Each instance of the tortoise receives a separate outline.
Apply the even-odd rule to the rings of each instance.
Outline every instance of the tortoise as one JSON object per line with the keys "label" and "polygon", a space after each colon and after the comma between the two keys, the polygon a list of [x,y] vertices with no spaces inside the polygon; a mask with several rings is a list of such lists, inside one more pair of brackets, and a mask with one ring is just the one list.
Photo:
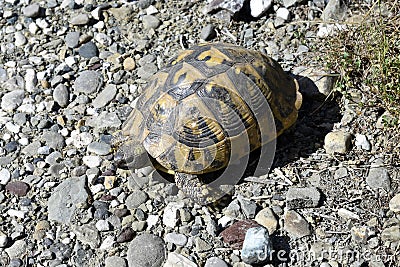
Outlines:
{"label": "tortoise", "polygon": [[[215,190],[202,180],[199,176],[226,168],[230,162],[237,160],[274,139],[295,123],[302,100],[297,81],[286,73],[276,61],[262,53],[231,44],[219,43],[205,43],[183,51],[173,58],[168,66],[152,76],[141,94],[136,100],[136,105],[119,131],[114,135],[115,159],[120,167],[140,168],[148,163],[148,155],[156,169],[173,175],[178,188],[198,202],[213,201]],[[273,123],[268,122],[267,114],[271,114]],[[243,149],[243,144],[249,147]],[[233,150],[234,145],[239,148]]]}

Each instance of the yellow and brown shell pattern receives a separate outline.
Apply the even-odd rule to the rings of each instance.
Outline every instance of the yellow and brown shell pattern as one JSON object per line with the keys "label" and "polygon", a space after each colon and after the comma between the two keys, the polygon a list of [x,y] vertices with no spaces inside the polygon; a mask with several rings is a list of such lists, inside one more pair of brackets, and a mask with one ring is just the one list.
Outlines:
{"label": "yellow and brown shell pattern", "polygon": [[[207,173],[226,167],[230,160],[242,157],[245,150],[236,149],[235,156],[230,152],[233,145],[241,145],[243,138],[247,139],[251,151],[272,140],[295,122],[301,102],[301,98],[296,80],[285,73],[276,61],[259,52],[253,51],[234,45],[219,43],[215,44],[203,44],[184,51],[171,60],[171,64],[153,76],[137,101],[136,107],[129,116],[122,129],[122,135],[133,137],[143,144],[148,153],[161,165],[165,172],[196,174]],[[265,108],[266,102],[273,114],[276,129],[262,116],[255,116]],[[260,134],[260,125],[266,124],[270,129]]]}

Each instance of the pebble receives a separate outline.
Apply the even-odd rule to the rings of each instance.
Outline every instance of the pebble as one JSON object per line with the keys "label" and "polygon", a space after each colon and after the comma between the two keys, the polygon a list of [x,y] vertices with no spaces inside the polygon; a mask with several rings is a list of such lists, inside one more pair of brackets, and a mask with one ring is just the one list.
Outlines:
{"label": "pebble", "polygon": [[127,263],[126,263],[125,259],[122,258],[117,256],[110,256],[105,259],[105,267],[127,267]]}
{"label": "pebble", "polygon": [[358,220],[361,218],[358,215],[344,208],[339,208],[337,214],[338,212],[338,215],[346,220],[352,219],[354,220]]}
{"label": "pebble", "polygon": [[23,8],[22,7],[22,11],[23,15],[30,18],[34,18],[39,16],[40,14],[40,5],[38,3],[34,3],[34,4],[29,5]]}
{"label": "pebble", "polygon": [[351,142],[351,134],[343,131],[335,131],[327,134],[325,137],[324,147],[327,153],[330,154],[339,153],[343,154],[347,152],[350,148]]}
{"label": "pebble", "polygon": [[0,172],[0,183],[1,185],[5,185],[10,181],[11,177],[11,175],[8,169],[1,169]]}
{"label": "pebble", "polygon": [[243,243],[243,247],[241,251],[241,257],[244,262],[250,264],[258,264],[263,263],[271,258],[272,250],[272,244],[268,232],[267,228],[261,227],[256,227],[248,229]]}
{"label": "pebble", "polygon": [[265,208],[261,210],[260,210],[255,217],[255,221],[259,224],[267,228],[270,235],[271,234],[272,234],[277,230],[278,222],[274,213],[272,209],[270,208]]}
{"label": "pebble", "polygon": [[104,107],[105,106],[114,99],[117,92],[117,88],[116,85],[110,84],[109,84],[105,86],[105,87],[97,96],[93,101],[93,107],[98,108]]}
{"label": "pebble", "polygon": [[381,188],[387,191],[389,191],[391,187],[391,183],[390,178],[388,171],[385,167],[375,167],[372,165],[370,169],[366,178],[366,181],[368,185],[369,186],[373,189],[376,189]]}
{"label": "pebble", "polygon": [[163,267],[178,267],[182,266],[189,267],[198,267],[198,265],[190,260],[184,256],[175,252],[170,252],[168,255],[167,259]]}
{"label": "pebble", "polygon": [[271,8],[272,4],[272,0],[250,0],[250,8],[252,17],[257,18],[264,14],[267,11]]}
{"label": "pebble", "polygon": [[96,41],[102,45],[107,47],[111,45],[113,42],[112,38],[107,35],[103,33],[97,33],[94,38]]}
{"label": "pebble", "polygon": [[110,229],[110,225],[108,221],[106,220],[100,220],[98,221],[97,221],[95,225],[98,231],[102,232],[107,231],[111,230]]}
{"label": "pebble", "polygon": [[200,253],[208,251],[212,249],[213,248],[212,245],[203,239],[199,237],[195,238],[195,251]]}
{"label": "pebble", "polygon": [[287,21],[289,18],[290,13],[288,9],[281,7],[282,8],[278,8],[278,11],[277,9],[276,14],[277,18],[280,18],[284,20],[285,21]]}
{"label": "pebble", "polygon": [[394,212],[400,212],[400,194],[396,194],[393,198],[392,197],[389,203],[389,209]]}
{"label": "pebble", "polygon": [[53,97],[54,101],[58,103],[61,107],[66,107],[69,103],[69,91],[67,87],[63,84],[58,84],[54,90],[53,93]]}
{"label": "pebble", "polygon": [[246,199],[239,195],[238,198],[238,200],[240,204],[241,209],[247,219],[253,219],[255,216],[256,211],[257,207],[257,204],[250,200]]}
{"label": "pebble", "polygon": [[16,32],[14,35],[15,40],[14,44],[18,47],[24,46],[27,42],[28,41],[26,37],[24,36],[22,32]]}
{"label": "pebble", "polygon": [[297,239],[311,234],[310,226],[308,222],[301,215],[295,211],[291,210],[288,210],[285,214],[284,222],[285,222],[284,228],[288,233],[290,237]]}
{"label": "pebble", "polygon": [[204,267],[228,267],[227,263],[223,260],[217,257],[211,257],[207,259],[205,264]]}
{"label": "pebble", "polygon": [[5,187],[8,192],[17,196],[22,197],[26,195],[29,189],[29,185],[21,181],[11,181]]}
{"label": "pebble", "polygon": [[284,7],[288,8],[295,5],[296,3],[300,3],[302,1],[300,0],[283,0],[283,3]]}
{"label": "pebble", "polygon": [[371,145],[366,136],[362,134],[356,134],[355,137],[355,146],[364,150],[369,151],[371,150]]}
{"label": "pebble", "polygon": [[207,24],[206,26],[202,28],[200,35],[200,37],[202,40],[209,41],[215,38],[216,36],[215,26],[211,24]]}
{"label": "pebble", "polygon": [[85,224],[81,226],[76,225],[72,225],[72,230],[75,234],[77,239],[83,243],[88,245],[93,249],[98,248],[100,245],[100,235],[98,230],[97,230],[95,225],[91,224]]}
{"label": "pebble", "polygon": [[124,59],[123,64],[124,70],[129,71],[131,71],[135,69],[136,68],[136,64],[134,59],[130,57],[128,57]]}
{"label": "pebble", "polygon": [[27,245],[25,241],[23,240],[16,240],[10,247],[5,249],[5,251],[11,259],[15,259],[23,257],[26,252],[27,248]]}
{"label": "pebble", "polygon": [[70,48],[74,48],[78,47],[79,44],[80,32],[68,32],[65,38],[65,42],[68,47]]}
{"label": "pebble", "polygon": [[103,84],[103,79],[100,73],[99,73],[95,71],[88,70],[80,72],[79,76],[77,77],[73,86],[74,91],[78,93],[80,92],[86,94],[90,94],[96,92],[100,89]]}
{"label": "pebble", "polygon": [[396,226],[393,226],[383,229],[381,233],[381,238],[383,242],[387,241],[392,242],[396,242],[400,241],[400,226],[398,225],[394,225]]}
{"label": "pebble", "polygon": [[99,55],[99,51],[95,43],[91,41],[90,41],[86,43],[82,45],[81,45],[78,51],[79,55],[84,58],[90,59]]}
{"label": "pebble", "polygon": [[353,226],[350,231],[351,233],[352,240],[357,243],[364,244],[366,244],[367,240],[367,239],[371,233],[370,232],[369,228],[366,226]]}
{"label": "pebble", "polygon": [[0,248],[4,248],[8,245],[9,241],[9,237],[2,232],[0,230]]}
{"label": "pebble", "polygon": [[179,210],[184,207],[182,203],[173,202],[169,202],[171,203],[168,203],[164,210],[163,220],[163,224],[168,227],[174,228],[176,226],[179,219]]}
{"label": "pebble", "polygon": [[118,235],[116,239],[117,242],[119,243],[123,243],[127,242],[132,241],[135,235],[135,231],[130,227],[128,227],[123,229],[122,230]]}
{"label": "pebble", "polygon": [[100,166],[102,159],[98,156],[83,156],[82,159],[83,163],[90,168],[92,168]]}
{"label": "pebble", "polygon": [[344,17],[344,13],[345,13],[343,9],[344,8],[341,4],[341,1],[339,0],[330,0],[323,11],[321,18],[325,21],[341,19]]}
{"label": "pebble", "polygon": [[46,233],[50,228],[50,224],[49,222],[44,220],[41,220],[37,222],[35,226],[35,231],[33,234],[33,238],[37,240],[41,240],[45,237]]}
{"label": "pebble", "polygon": [[70,23],[73,25],[78,26],[87,25],[90,19],[88,15],[86,14],[78,14],[70,19]]}
{"label": "pebble", "polygon": [[159,27],[161,23],[161,22],[156,16],[150,15],[144,15],[143,18],[143,25],[145,29],[155,29]]}
{"label": "pebble", "polygon": [[5,111],[10,112],[17,108],[17,107],[21,105],[25,95],[25,91],[23,90],[15,90],[4,94],[1,101],[1,108]]}
{"label": "pebble", "polygon": [[83,177],[71,178],[65,180],[53,190],[48,202],[48,219],[56,221],[65,224],[69,224],[77,208],[77,206],[81,206],[85,204],[88,198],[88,194],[86,190],[86,181],[85,176],[81,176]]}
{"label": "pebble", "polygon": [[133,190],[130,195],[126,198],[125,203],[126,207],[131,210],[133,210],[137,208],[142,204],[146,202],[148,198],[148,195],[144,192],[140,190]]}
{"label": "pebble", "polygon": [[38,82],[37,75],[36,76],[36,71],[33,69],[27,69],[26,72],[24,79],[25,79],[25,87],[26,91],[30,92],[34,92],[35,89]]}
{"label": "pebble", "polygon": [[293,209],[316,207],[318,206],[321,198],[321,195],[318,189],[314,187],[300,188],[291,187],[287,192],[286,197],[286,201],[288,208]]}
{"label": "pebble", "polygon": [[173,232],[171,233],[167,233],[164,238],[165,242],[172,243],[178,246],[185,246],[187,242],[188,239],[187,238],[185,235]]}
{"label": "pebble", "polygon": [[160,267],[164,261],[165,257],[165,245],[163,241],[160,237],[150,234],[145,233],[138,236],[130,242],[127,255],[128,266],[133,267]]}
{"label": "pebble", "polygon": [[106,155],[110,153],[111,151],[111,147],[110,145],[103,142],[91,142],[87,147],[88,152],[95,153],[93,154],[100,155]]}
{"label": "pebble", "polygon": [[227,228],[220,233],[220,235],[223,239],[224,242],[229,244],[233,249],[241,249],[244,241],[247,230],[251,228],[260,226],[258,223],[252,220],[243,220],[235,222],[232,226],[231,226]]}

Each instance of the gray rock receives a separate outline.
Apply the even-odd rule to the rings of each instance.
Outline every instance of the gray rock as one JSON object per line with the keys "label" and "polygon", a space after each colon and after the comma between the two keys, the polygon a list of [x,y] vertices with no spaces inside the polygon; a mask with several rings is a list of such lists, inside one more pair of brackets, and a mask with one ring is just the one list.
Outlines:
{"label": "gray rock", "polygon": [[383,242],[389,241],[390,242],[396,242],[400,241],[400,226],[398,225],[394,225],[396,226],[393,226],[383,229],[381,233],[381,238]]}
{"label": "gray rock", "polygon": [[127,263],[126,263],[125,259],[122,258],[117,256],[110,256],[105,259],[105,267],[127,267]]}
{"label": "gray rock", "polygon": [[290,237],[297,239],[311,234],[310,226],[308,222],[298,213],[294,211],[290,210],[286,212],[285,217],[285,223],[284,228],[288,233]]}
{"label": "gray rock", "polygon": [[14,35],[15,40],[14,44],[18,47],[20,47],[26,44],[27,42],[27,38],[22,34],[24,33],[17,31]]}
{"label": "gray rock", "polygon": [[371,145],[366,136],[362,134],[356,134],[355,139],[355,146],[364,150],[369,151],[371,150]]}
{"label": "gray rock", "polygon": [[108,144],[101,142],[93,142],[89,144],[87,148],[88,151],[94,153],[98,155],[106,155],[110,153],[111,151],[111,146]]}
{"label": "gray rock", "polygon": [[239,202],[236,198],[236,200],[233,200],[224,211],[223,210],[224,215],[228,216],[232,218],[238,218],[242,217],[241,211],[240,208]]}
{"label": "gray rock", "polygon": [[345,16],[346,11],[346,7],[342,2],[341,0],[330,0],[326,6],[322,14],[321,18],[326,21],[329,20],[342,20]]}
{"label": "gray rock", "polygon": [[198,236],[195,240],[195,251],[199,252],[199,253],[208,251],[212,249],[213,248],[211,244],[208,242],[199,237]]}
{"label": "gray rock", "polygon": [[258,18],[271,8],[272,4],[272,0],[250,0],[250,6],[251,14],[254,18]]}
{"label": "gray rock", "polygon": [[86,190],[86,182],[85,175],[81,177],[71,178],[67,179],[55,188],[49,199],[48,204],[48,216],[49,220],[52,220],[67,224],[70,223],[77,208],[77,206],[81,206],[85,204],[88,198],[88,194]]}
{"label": "gray rock", "polygon": [[294,209],[305,208],[313,207],[317,207],[321,198],[321,195],[318,189],[314,187],[310,187],[306,188],[289,188],[289,189],[286,195],[286,200],[288,208]]}
{"label": "gray rock", "polygon": [[205,264],[204,267],[228,267],[227,263],[223,260],[217,257],[212,257],[207,259]]}
{"label": "gray rock", "polygon": [[5,249],[5,251],[11,259],[14,259],[23,257],[25,254],[27,249],[27,245],[25,241],[23,240],[16,240],[10,247]]}
{"label": "gray rock", "polygon": [[70,48],[74,48],[78,47],[79,44],[80,32],[68,32],[65,38],[65,42],[68,47]]}
{"label": "gray rock", "polygon": [[203,13],[210,13],[221,9],[226,10],[233,14],[239,11],[243,6],[244,0],[223,0],[221,1],[212,1],[204,8]]}
{"label": "gray rock", "polygon": [[265,208],[260,211],[257,214],[255,218],[255,221],[261,225],[268,229],[268,233],[272,234],[276,231],[278,224],[278,222],[274,213],[272,209],[270,208]]}
{"label": "gray rock", "polygon": [[262,263],[270,259],[271,254],[272,250],[272,244],[267,229],[263,227],[255,227],[247,230],[243,244],[243,247],[241,251],[241,257],[244,262],[250,264],[257,264]]}
{"label": "gray rock", "polygon": [[144,15],[143,18],[143,25],[145,29],[155,29],[159,27],[161,23],[161,22],[156,16],[150,15]]}
{"label": "gray rock", "polygon": [[[400,194],[396,194],[390,201],[389,203],[389,207],[391,211],[396,212],[400,212]],[[1,177],[0,180],[1,182]]]}
{"label": "gray rock", "polygon": [[81,46],[78,51],[78,52],[81,57],[89,59],[95,57],[99,55],[99,51],[95,43],[91,41],[88,42],[82,45]]}
{"label": "gray rock", "polygon": [[99,90],[103,84],[103,78],[100,73],[99,73],[95,71],[88,70],[80,72],[79,76],[77,77],[73,86],[74,91],[78,93],[80,92],[86,94],[90,94]]}
{"label": "gray rock", "polygon": [[105,86],[105,87],[98,95],[94,100],[93,102],[93,106],[96,108],[100,108],[106,106],[109,102],[113,100],[117,92],[117,88],[116,85],[110,84],[109,84]]}
{"label": "gray rock", "polygon": [[144,192],[140,190],[133,190],[130,195],[126,198],[125,202],[126,206],[128,209],[133,210],[137,208],[142,204],[146,202],[148,198],[148,195]]}
{"label": "gray rock", "polygon": [[[309,67],[303,68],[305,67],[299,67],[301,71],[297,71],[296,75],[304,76],[311,80],[312,84],[313,82],[314,84],[310,86],[314,86],[315,85],[319,92],[325,96],[328,96],[332,91],[334,87],[337,77],[337,75],[334,75],[328,71],[322,70],[317,68]],[[303,52],[307,52],[308,48],[303,48]],[[300,52],[302,51],[297,51]],[[311,91],[313,90],[308,90]],[[314,96],[317,97],[319,96]]]}
{"label": "gray rock", "polygon": [[149,79],[153,74],[157,72],[158,68],[157,67],[154,63],[150,63],[138,68],[137,75],[141,78],[145,80]]}
{"label": "gray rock", "polygon": [[91,224],[87,224],[80,226],[76,225],[72,225],[72,231],[76,234],[76,238],[84,244],[90,245],[89,246],[93,249],[98,248],[100,244],[100,235],[98,230],[97,230],[95,225]]}
{"label": "gray rock", "polygon": [[391,186],[390,176],[389,175],[388,170],[384,167],[374,167],[372,166],[369,171],[366,180],[367,184],[373,189],[383,188],[384,190],[389,191]]}
{"label": "gray rock", "polygon": [[168,233],[166,234],[164,239],[166,243],[167,242],[172,243],[178,246],[185,246],[185,243],[186,245],[188,239],[187,238],[185,235],[173,232],[174,233]]}
{"label": "gray rock", "polygon": [[34,4],[29,5],[23,8],[22,7],[22,12],[24,16],[31,18],[34,18],[39,16],[40,14],[40,7],[38,3],[34,3]]}
{"label": "gray rock", "polygon": [[53,93],[53,97],[54,101],[58,103],[61,107],[66,107],[69,103],[69,92],[67,87],[63,84],[58,84],[56,88],[54,89]]}
{"label": "gray rock", "polygon": [[198,265],[193,262],[186,257],[182,255],[175,252],[172,252],[168,254],[168,257],[163,267],[178,267],[182,266],[187,267],[198,267]]}
{"label": "gray rock", "polygon": [[210,24],[208,24],[201,30],[200,37],[201,39],[207,41],[209,41],[215,38],[216,37],[216,33],[214,25]]}
{"label": "gray rock", "polygon": [[240,204],[240,206],[244,214],[247,219],[253,219],[255,215],[257,207],[257,204],[250,200],[246,199],[239,195],[238,198],[238,200]]}
{"label": "gray rock", "polygon": [[145,9],[149,7],[153,2],[155,0],[139,0],[137,4],[140,9]]}
{"label": "gray rock", "polygon": [[101,112],[99,116],[90,118],[87,121],[87,125],[91,127],[93,127],[97,129],[97,131],[101,131],[107,129],[117,129],[122,125],[121,121],[118,116],[115,112],[109,112],[103,111],[105,112]]}
{"label": "gray rock", "polygon": [[96,34],[94,39],[99,43],[104,46],[108,47],[109,46],[113,43],[112,38],[107,35],[103,33],[98,33]]}
{"label": "gray rock", "polygon": [[128,265],[131,267],[160,267],[164,261],[165,257],[165,245],[163,241],[160,237],[150,234],[146,233],[138,236],[130,242],[127,254]]}
{"label": "gray rock", "polygon": [[331,132],[326,135],[325,138],[324,148],[328,154],[340,153],[342,154],[346,153],[349,149],[351,144],[351,134],[343,131],[334,131],[336,132]]}
{"label": "gray rock", "polygon": [[65,139],[60,133],[51,131],[45,131],[41,134],[43,135],[39,139],[44,142],[47,146],[56,150],[62,149],[65,145]]}
{"label": "gray rock", "polygon": [[70,19],[70,23],[73,25],[78,26],[87,25],[90,19],[88,15],[89,14],[78,14]]}
{"label": "gray rock", "polygon": [[2,98],[1,104],[1,108],[5,111],[9,111],[8,112],[12,111],[22,104],[25,94],[24,90],[15,90],[4,94]]}

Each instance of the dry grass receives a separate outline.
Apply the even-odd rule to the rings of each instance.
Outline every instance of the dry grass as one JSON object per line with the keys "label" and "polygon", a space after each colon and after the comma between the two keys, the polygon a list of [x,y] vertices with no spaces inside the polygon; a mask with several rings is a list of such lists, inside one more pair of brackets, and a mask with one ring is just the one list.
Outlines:
{"label": "dry grass", "polygon": [[[350,88],[368,88],[372,94],[370,99],[376,104],[382,106],[398,118],[400,114],[400,3],[397,1],[376,1],[372,6],[365,10],[362,20],[358,23],[348,25],[347,30],[339,32],[337,35],[329,40],[327,46],[327,56],[326,60],[329,68],[336,71],[341,75],[336,88],[345,93]],[[399,123],[399,120],[389,122],[393,125]]]}

